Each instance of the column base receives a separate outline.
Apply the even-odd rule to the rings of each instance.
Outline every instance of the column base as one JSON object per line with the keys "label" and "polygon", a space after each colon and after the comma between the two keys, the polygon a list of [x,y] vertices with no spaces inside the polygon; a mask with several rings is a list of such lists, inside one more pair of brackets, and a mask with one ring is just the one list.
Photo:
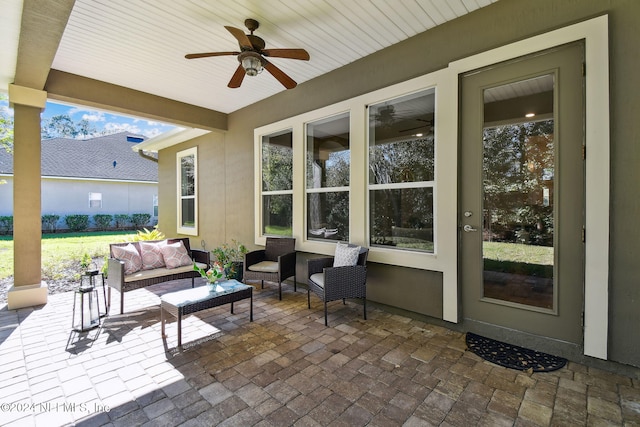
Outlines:
{"label": "column base", "polygon": [[11,310],[47,304],[48,294],[48,286],[46,282],[42,281],[40,284],[16,286],[12,285],[8,291],[7,296],[7,309]]}

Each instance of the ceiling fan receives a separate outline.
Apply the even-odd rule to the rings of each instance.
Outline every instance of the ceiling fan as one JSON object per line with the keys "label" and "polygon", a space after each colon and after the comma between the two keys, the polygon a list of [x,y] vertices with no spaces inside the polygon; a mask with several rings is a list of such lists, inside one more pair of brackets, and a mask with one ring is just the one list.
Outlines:
{"label": "ceiling fan", "polygon": [[259,27],[259,22],[253,19],[246,19],[244,23],[251,33],[246,35],[243,30],[229,26],[224,26],[239,42],[240,51],[222,52],[195,53],[185,55],[185,59],[192,59],[219,56],[235,55],[240,63],[228,84],[229,88],[236,88],[240,87],[245,75],[254,76],[265,69],[275,77],[285,88],[290,89],[296,87],[297,83],[281,70],[266,59],[266,57],[283,58],[302,60],[309,60],[310,56],[306,50],[293,48],[275,49],[265,49],[265,41],[252,33]]}

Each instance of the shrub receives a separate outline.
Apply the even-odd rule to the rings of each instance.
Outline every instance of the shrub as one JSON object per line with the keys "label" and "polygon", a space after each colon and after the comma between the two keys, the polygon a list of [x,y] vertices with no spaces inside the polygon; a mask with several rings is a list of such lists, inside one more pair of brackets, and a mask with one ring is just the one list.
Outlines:
{"label": "shrub", "polygon": [[92,217],[96,226],[99,230],[107,230],[109,227],[113,218],[113,216],[112,215],[104,214],[97,214]]}
{"label": "shrub", "polygon": [[129,222],[129,216],[126,214],[117,214],[115,215],[114,216],[115,226],[117,229],[121,229],[126,227]]}
{"label": "shrub", "polygon": [[0,233],[3,234],[11,234],[13,230],[13,216],[0,216]]}
{"label": "shrub", "polygon": [[137,214],[132,214],[130,219],[132,224],[133,224],[134,228],[138,229],[143,227],[147,225],[151,219],[151,215],[146,213],[135,213]]}
{"label": "shrub", "polygon": [[59,215],[51,214],[44,214],[46,215],[42,215],[42,229],[43,231],[47,231],[53,233],[55,233],[57,228],[57,223],[60,218],[60,216]]}
{"label": "shrub", "polygon": [[65,217],[65,221],[68,227],[71,231],[83,231],[88,228],[89,220],[89,215],[77,214],[75,215],[68,215]]}

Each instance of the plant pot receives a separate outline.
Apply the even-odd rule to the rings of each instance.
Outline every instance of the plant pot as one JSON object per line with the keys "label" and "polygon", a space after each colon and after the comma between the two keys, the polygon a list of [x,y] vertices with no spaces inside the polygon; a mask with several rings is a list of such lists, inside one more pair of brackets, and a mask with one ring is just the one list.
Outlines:
{"label": "plant pot", "polygon": [[232,267],[226,268],[225,270],[225,274],[228,279],[234,279],[238,281],[242,281],[243,275],[243,262],[239,261],[234,261],[236,262],[232,262]]}

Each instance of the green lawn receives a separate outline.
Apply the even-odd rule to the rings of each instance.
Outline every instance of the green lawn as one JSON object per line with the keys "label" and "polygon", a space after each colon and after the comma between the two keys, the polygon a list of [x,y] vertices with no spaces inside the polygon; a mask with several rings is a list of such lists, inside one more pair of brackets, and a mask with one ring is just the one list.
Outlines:
{"label": "green lawn", "polygon": [[549,247],[499,242],[483,242],[484,270],[540,277],[553,278],[554,251],[553,247]]}
{"label": "green lawn", "polygon": [[511,243],[495,242],[483,242],[483,254],[484,258],[500,261],[507,261],[543,265],[553,265],[554,261],[554,251],[553,247],[537,246]]}
{"label": "green lawn", "polygon": [[[132,231],[121,231],[117,232],[99,232],[43,234],[42,239],[42,273],[44,278],[60,279],[71,266],[79,263],[85,252],[94,258],[102,258],[108,254],[109,248],[109,243],[118,242],[127,240],[136,234]],[[8,277],[13,275],[13,236],[0,236],[0,279]]]}

